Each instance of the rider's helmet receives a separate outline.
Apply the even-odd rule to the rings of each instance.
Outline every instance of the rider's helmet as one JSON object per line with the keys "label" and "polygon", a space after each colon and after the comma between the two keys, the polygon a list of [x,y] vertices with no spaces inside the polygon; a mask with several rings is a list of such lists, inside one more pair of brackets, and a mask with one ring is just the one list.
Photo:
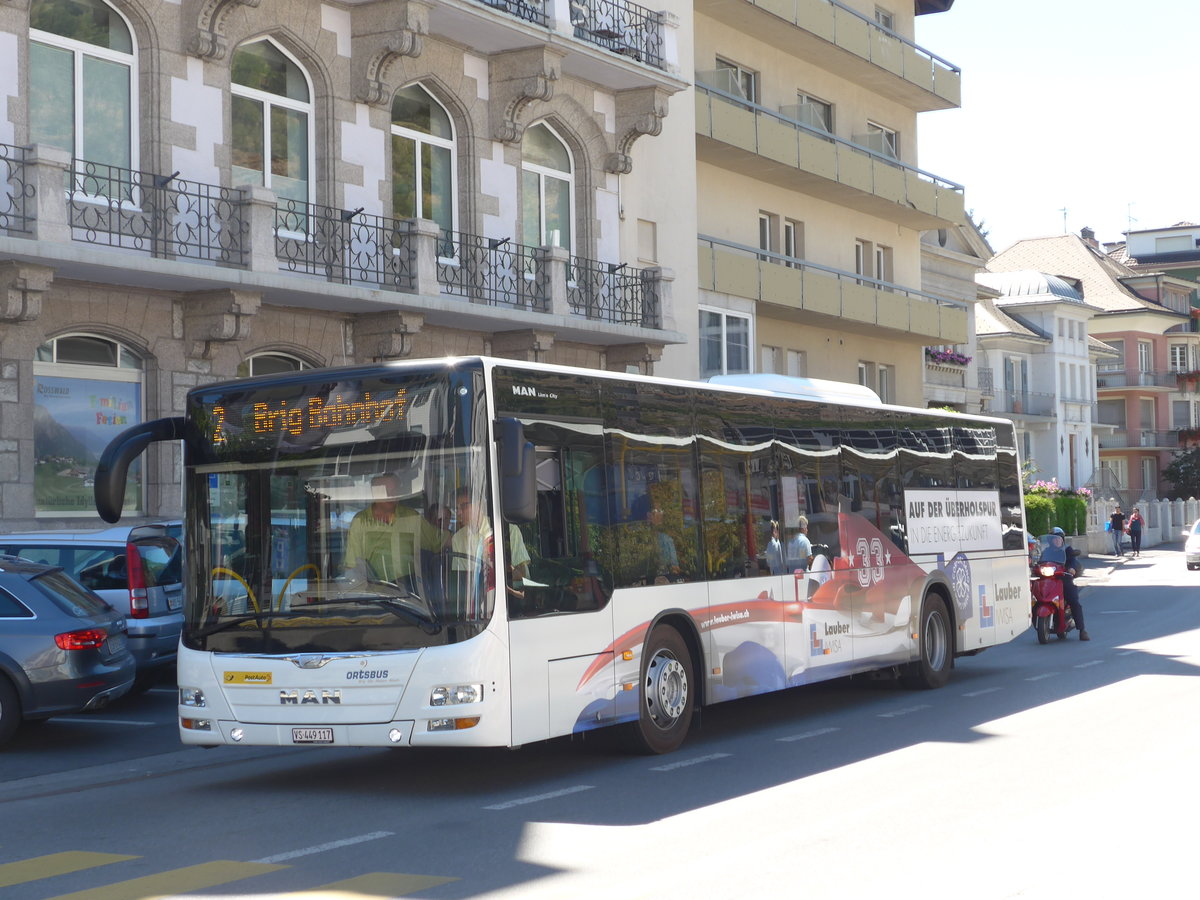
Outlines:
{"label": "rider's helmet", "polygon": [[1050,533],[1058,536],[1065,537],[1065,533],[1061,527],[1056,526],[1051,529]]}

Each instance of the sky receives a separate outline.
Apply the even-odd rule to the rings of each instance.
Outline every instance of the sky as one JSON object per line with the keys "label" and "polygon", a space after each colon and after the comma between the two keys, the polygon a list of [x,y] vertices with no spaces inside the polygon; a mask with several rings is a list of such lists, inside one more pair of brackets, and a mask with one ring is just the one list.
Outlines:
{"label": "sky", "polygon": [[965,186],[965,204],[997,253],[1023,238],[1050,236],[1091,226],[1101,244],[1124,240],[1125,231],[1166,227],[1182,221],[1200,222],[1200,118],[1193,101],[1200,78],[1196,0],[957,0],[948,12],[916,17],[916,43],[962,69],[962,108],[918,115],[919,168]]}

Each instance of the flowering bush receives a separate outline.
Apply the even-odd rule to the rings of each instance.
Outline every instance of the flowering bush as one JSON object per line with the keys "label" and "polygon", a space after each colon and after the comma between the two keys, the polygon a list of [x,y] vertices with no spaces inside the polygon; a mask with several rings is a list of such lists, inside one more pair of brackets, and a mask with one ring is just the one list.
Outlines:
{"label": "flowering bush", "polygon": [[936,350],[932,348],[926,348],[925,351],[926,358],[933,362],[947,364],[968,365],[971,361],[973,357],[949,350]]}
{"label": "flowering bush", "polygon": [[1048,480],[1039,480],[1026,485],[1026,525],[1037,534],[1044,533],[1054,525],[1059,525],[1069,534],[1086,534],[1086,517],[1087,505],[1092,498],[1092,491],[1084,487],[1073,489],[1060,485],[1055,477]]}

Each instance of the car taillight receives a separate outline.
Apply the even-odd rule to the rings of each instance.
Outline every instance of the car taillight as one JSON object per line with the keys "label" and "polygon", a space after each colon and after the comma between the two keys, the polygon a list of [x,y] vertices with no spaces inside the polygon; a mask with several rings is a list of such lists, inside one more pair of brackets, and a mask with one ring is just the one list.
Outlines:
{"label": "car taillight", "polygon": [[107,639],[107,632],[102,629],[83,629],[75,631],[56,635],[55,642],[60,649],[70,651],[77,650],[96,649],[102,646]]}
{"label": "car taillight", "polygon": [[130,603],[130,618],[149,618],[149,601],[144,570],[140,554],[135,544],[127,542],[126,549],[126,565],[128,576]]}

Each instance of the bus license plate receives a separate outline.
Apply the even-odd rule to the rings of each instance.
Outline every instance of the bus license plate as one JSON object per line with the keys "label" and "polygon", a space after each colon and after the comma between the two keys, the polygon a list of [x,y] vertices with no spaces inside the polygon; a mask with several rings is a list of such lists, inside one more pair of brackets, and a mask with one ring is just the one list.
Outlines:
{"label": "bus license plate", "polygon": [[293,743],[320,744],[332,744],[334,740],[332,728],[292,728]]}

